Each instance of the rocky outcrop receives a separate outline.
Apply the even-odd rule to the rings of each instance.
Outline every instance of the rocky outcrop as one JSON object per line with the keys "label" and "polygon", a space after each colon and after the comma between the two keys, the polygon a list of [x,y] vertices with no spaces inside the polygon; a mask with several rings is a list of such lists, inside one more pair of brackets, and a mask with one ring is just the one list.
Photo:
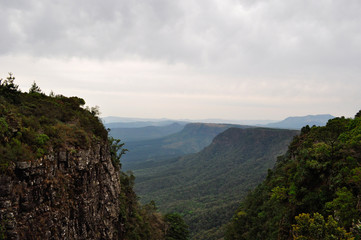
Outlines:
{"label": "rocky outcrop", "polygon": [[0,233],[10,239],[119,239],[121,232],[119,218],[119,201],[120,191],[119,170],[113,166],[106,144],[97,144],[86,150],[75,149],[55,151],[50,149],[49,154],[35,161],[11,163],[7,170],[3,170],[0,175]]}

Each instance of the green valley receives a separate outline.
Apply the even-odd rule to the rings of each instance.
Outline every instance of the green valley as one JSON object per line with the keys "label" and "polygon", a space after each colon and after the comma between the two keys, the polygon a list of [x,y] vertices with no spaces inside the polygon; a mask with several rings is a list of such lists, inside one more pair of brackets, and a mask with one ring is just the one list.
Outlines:
{"label": "green valley", "polygon": [[224,224],[228,222],[239,203],[239,199],[265,178],[268,169],[273,167],[277,157],[285,153],[288,144],[299,131],[259,128],[249,128],[245,129],[235,128],[229,128],[215,137],[211,144],[198,153],[168,160],[146,163],[142,162],[133,165],[136,178],[136,190],[144,203],[154,200],[162,212],[174,211],[182,214],[189,225],[193,239],[218,239],[222,237]]}

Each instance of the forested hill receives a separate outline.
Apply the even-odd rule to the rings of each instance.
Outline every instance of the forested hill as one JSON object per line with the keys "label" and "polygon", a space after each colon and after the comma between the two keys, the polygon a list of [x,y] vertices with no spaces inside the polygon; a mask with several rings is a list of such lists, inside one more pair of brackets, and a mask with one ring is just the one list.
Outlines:
{"label": "forested hill", "polygon": [[140,164],[134,172],[136,176],[136,189],[144,203],[154,199],[162,212],[175,211],[182,213],[192,232],[192,239],[219,239],[222,235],[222,225],[228,222],[238,205],[240,197],[244,195],[264,179],[268,169],[273,167],[277,157],[285,153],[289,143],[298,131],[276,129],[256,128],[243,129],[235,128],[230,128],[215,137],[212,143],[200,152],[173,160],[166,160],[162,162],[154,162],[154,164]]}
{"label": "forested hill", "polygon": [[361,111],[352,119],[347,119],[343,117],[329,120],[325,127],[304,127],[299,136],[295,137],[284,156],[278,159],[276,167],[268,173],[266,180],[250,193],[241,204],[228,228],[226,239],[304,239],[355,239],[360,239],[361,231]]}
{"label": "forested hill", "polygon": [[126,144],[129,152],[124,158],[124,168],[134,170],[137,163],[148,161],[158,161],[162,159],[169,159],[173,157],[178,157],[186,154],[198,152],[211,143],[214,137],[225,130],[232,127],[246,128],[250,126],[223,124],[196,123],[189,123],[181,131],[162,138],[143,141],[130,142]]}

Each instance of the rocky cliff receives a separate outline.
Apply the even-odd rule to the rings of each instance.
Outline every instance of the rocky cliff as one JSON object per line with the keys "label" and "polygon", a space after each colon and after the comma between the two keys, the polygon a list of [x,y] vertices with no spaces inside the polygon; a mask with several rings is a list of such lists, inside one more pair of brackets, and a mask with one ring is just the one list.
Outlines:
{"label": "rocky cliff", "polygon": [[85,100],[75,97],[66,97],[52,94],[48,96],[41,92],[40,88],[34,83],[29,93],[22,93],[14,82],[14,78],[11,74],[6,80],[0,79],[0,239],[121,239],[124,232],[124,216],[121,216],[121,196],[120,165],[115,160],[108,143],[107,132],[97,116],[98,112],[96,108],[84,108]]}
{"label": "rocky cliff", "polygon": [[0,240],[5,239],[89,239],[164,240],[171,226],[157,210],[153,202],[143,206],[139,204],[138,198],[133,189],[135,176],[121,171],[120,156],[126,152],[120,140],[111,138],[98,117],[99,112],[97,108],[84,107],[85,101],[80,98],[52,94],[46,96],[34,82],[29,92],[21,92],[15,82],[12,74],[4,80],[0,78]]}
{"label": "rocky cliff", "polygon": [[13,163],[7,170],[7,174],[0,175],[0,207],[2,226],[7,233],[9,239],[118,239],[120,231],[119,212],[119,205],[118,200],[120,193],[119,171],[115,169],[111,161],[106,144],[98,144],[86,150],[60,151],[51,151],[45,156],[34,161],[26,161]]}

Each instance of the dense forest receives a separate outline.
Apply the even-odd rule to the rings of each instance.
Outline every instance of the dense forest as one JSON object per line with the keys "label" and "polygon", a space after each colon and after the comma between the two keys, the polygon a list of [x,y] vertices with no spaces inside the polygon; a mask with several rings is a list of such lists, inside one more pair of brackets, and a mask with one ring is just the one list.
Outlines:
{"label": "dense forest", "polygon": [[215,137],[211,144],[198,153],[184,156],[176,159],[170,159],[162,161],[142,162],[137,165],[134,171],[136,178],[135,188],[142,201],[147,202],[154,200],[162,212],[173,211],[180,212],[190,227],[191,239],[210,240],[221,238],[224,234],[224,225],[228,223],[239,203],[239,198],[244,196],[265,178],[268,169],[273,167],[278,155],[285,154],[288,145],[292,139],[300,131],[279,129],[257,128],[229,128]]}
{"label": "dense forest", "polygon": [[284,156],[278,158],[275,168],[269,171],[266,180],[254,190],[242,201],[227,230],[226,239],[357,239],[361,239],[361,128],[361,110],[352,120],[342,117],[329,120],[325,127],[303,127],[300,135],[295,137]]}
{"label": "dense forest", "polygon": [[[62,95],[56,95],[52,92],[48,95],[44,94],[35,82],[28,92],[22,92],[16,84],[14,76],[10,74],[6,79],[0,79],[0,177],[2,182],[14,179],[23,178],[24,183],[33,177],[21,174],[22,169],[30,169],[32,162],[47,161],[51,153],[59,151],[66,152],[66,158],[69,163],[72,156],[85,149],[93,153],[98,145],[102,144],[107,147],[113,164],[118,171],[120,182],[120,193],[118,197],[119,217],[115,216],[119,221],[120,239],[134,240],[147,239],[162,240],[188,239],[188,227],[178,213],[171,213],[161,216],[153,202],[143,205],[139,203],[138,198],[133,189],[134,183],[134,176],[130,173],[125,173],[121,171],[120,157],[126,152],[125,145],[118,140],[111,138],[98,117],[99,112],[97,108],[84,107],[86,101],[77,97],[66,97]],[[8,239],[12,233],[17,220],[9,215],[3,215],[10,203],[15,206],[24,206],[17,211],[27,212],[32,211],[32,207],[24,205],[24,192],[12,193],[6,189],[14,186],[1,186],[0,204],[1,208],[0,221],[0,239]],[[65,195],[77,201],[76,191],[70,186],[59,185],[62,180],[46,180],[45,173],[46,169],[33,175],[39,181],[33,184],[40,185],[33,194],[42,191],[46,192],[55,185],[55,190],[56,195],[53,199],[61,199],[62,193],[56,190],[57,188],[66,191]],[[33,199],[42,204],[47,204],[51,199]],[[65,170],[67,174],[76,171],[66,164]],[[13,199],[7,200],[7,194],[15,194]],[[84,176],[79,179],[75,179],[74,183],[82,180]],[[23,184],[18,189],[27,187]],[[62,176],[54,172],[56,177]],[[68,218],[75,218],[71,214]]]}

